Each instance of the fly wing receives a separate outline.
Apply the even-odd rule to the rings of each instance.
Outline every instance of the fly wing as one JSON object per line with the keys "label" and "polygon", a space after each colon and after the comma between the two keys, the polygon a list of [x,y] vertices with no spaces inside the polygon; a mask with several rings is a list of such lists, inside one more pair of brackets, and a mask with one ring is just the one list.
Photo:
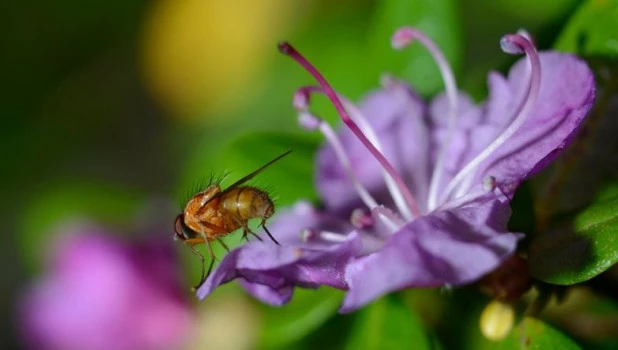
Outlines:
{"label": "fly wing", "polygon": [[266,168],[282,158],[292,152],[293,151],[289,150],[271,160],[256,170],[244,177],[234,183],[227,188],[224,192],[226,192],[250,180]]}

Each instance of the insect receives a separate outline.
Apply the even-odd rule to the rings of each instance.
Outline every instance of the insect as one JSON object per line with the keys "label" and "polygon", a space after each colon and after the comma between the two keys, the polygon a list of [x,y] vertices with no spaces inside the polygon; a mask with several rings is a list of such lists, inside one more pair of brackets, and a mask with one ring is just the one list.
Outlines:
{"label": "insect", "polygon": [[[200,258],[202,265],[201,279],[194,289],[200,286],[206,279],[212,270],[215,259],[211,243],[215,240],[219,241],[225,249],[230,250],[221,238],[239,229],[243,229],[243,238],[248,241],[249,233],[262,242],[262,238],[252,231],[248,225],[248,220],[256,218],[262,219],[260,225],[275,244],[280,245],[265,226],[265,221],[274,214],[274,203],[266,192],[255,187],[243,185],[271,165],[291,152],[287,151],[271,160],[256,170],[237,181],[222,191],[219,183],[211,185],[204,190],[194,195],[187,203],[182,213],[178,215],[175,221],[175,239],[182,241],[190,247],[193,253]],[[203,254],[199,252],[195,246],[203,243],[207,245],[210,257],[210,262],[207,273],[205,267],[205,262]]]}

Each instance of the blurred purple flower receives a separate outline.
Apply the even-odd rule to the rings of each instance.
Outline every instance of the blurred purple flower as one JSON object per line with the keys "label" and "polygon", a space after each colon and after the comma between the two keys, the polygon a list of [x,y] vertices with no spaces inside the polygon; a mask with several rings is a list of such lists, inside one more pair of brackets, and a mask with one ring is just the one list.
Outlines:
{"label": "blurred purple flower", "polygon": [[[405,84],[390,78],[383,79],[383,89],[369,94],[358,107],[336,93],[317,70],[288,43],[280,44],[280,50],[300,63],[321,85],[300,88],[294,98],[301,125],[308,129],[320,129],[329,143],[319,151],[316,183],[326,209],[320,211],[307,205],[280,214],[275,220],[271,230],[284,246],[250,243],[231,252],[197,292],[202,299],[218,285],[240,276],[251,294],[271,304],[285,303],[291,296],[293,286],[313,287],[322,284],[348,290],[341,311],[353,310],[388,292],[403,288],[460,285],[476,281],[514,253],[520,235],[507,230],[510,211],[509,203],[520,183],[539,172],[569,144],[594,100],[594,79],[587,65],[575,56],[553,52],[538,53],[525,33],[506,35],[501,42],[502,49],[510,54],[526,53],[527,59],[516,62],[506,78],[497,73],[489,74],[490,95],[486,102],[475,106],[469,97],[457,90],[452,72],[441,52],[429,38],[412,28],[402,28],[393,35],[393,47],[403,48],[416,39],[426,46],[435,59],[444,78],[445,94],[437,96],[427,108],[419,97]],[[324,93],[333,103],[347,127],[336,132],[324,121],[307,110],[312,93]]]}
{"label": "blurred purple flower", "polygon": [[21,301],[21,322],[25,339],[33,349],[171,349],[180,347],[192,325],[192,314],[187,302],[182,296],[172,249],[166,236],[164,241],[156,238],[144,242],[124,243],[96,227],[78,227],[59,241],[47,266],[47,273],[25,293],[25,297]]}

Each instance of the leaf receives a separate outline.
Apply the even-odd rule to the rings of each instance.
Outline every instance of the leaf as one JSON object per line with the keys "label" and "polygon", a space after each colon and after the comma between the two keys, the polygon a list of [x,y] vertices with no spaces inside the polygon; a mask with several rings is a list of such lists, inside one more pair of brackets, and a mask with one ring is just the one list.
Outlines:
{"label": "leaf", "polygon": [[316,290],[296,289],[293,298],[290,303],[285,306],[285,309],[274,308],[263,306],[262,329],[260,333],[258,343],[261,348],[279,348],[299,340],[312,332],[318,328],[334,315],[335,315],[342,299],[343,293],[335,289],[324,287]]}
{"label": "leaf", "polygon": [[578,0],[560,0],[548,1],[526,0],[520,0],[516,2],[509,0],[498,0],[492,5],[499,8],[503,14],[508,14],[508,16],[501,16],[500,20],[504,20],[504,17],[514,18],[519,21],[525,20],[528,23],[539,22],[546,23],[557,20],[555,19],[562,17],[572,11]]}
{"label": "leaf", "polygon": [[615,24],[618,23],[618,1],[614,0],[588,0],[582,4],[575,14],[568,23],[555,44],[555,48],[562,51],[566,51],[588,55],[601,55],[614,56],[618,55],[618,31]]}
{"label": "leaf", "polygon": [[618,192],[615,187],[611,187],[601,192],[594,203],[575,217],[570,227],[564,227],[537,236],[531,241],[529,251],[529,259],[530,273],[535,277],[549,283],[567,285],[583,282],[605,271],[618,261]]}
{"label": "leaf", "polygon": [[506,339],[500,342],[497,348],[506,350],[515,349],[558,349],[567,350],[580,348],[574,341],[562,334],[562,333],[539,320],[534,318],[526,317],[522,321],[510,334]]}
{"label": "leaf", "polygon": [[377,301],[360,311],[358,318],[354,324],[350,336],[349,341],[346,348],[351,350],[404,349],[430,349],[430,344],[422,325],[421,321],[413,311],[405,307],[404,304],[390,297],[385,297]]}
{"label": "leaf", "polygon": [[401,0],[385,0],[378,3],[376,14],[369,32],[369,51],[375,58],[374,66],[378,69],[375,74],[379,74],[385,70],[389,71],[413,85],[416,91],[424,95],[430,95],[442,90],[442,79],[436,64],[427,50],[418,43],[414,43],[403,51],[394,50],[390,47],[391,37],[395,31],[402,26],[413,26],[422,31],[433,40],[443,52],[448,62],[457,70],[460,65],[463,53],[462,44],[462,31],[455,2],[451,0],[421,0],[417,1]]}

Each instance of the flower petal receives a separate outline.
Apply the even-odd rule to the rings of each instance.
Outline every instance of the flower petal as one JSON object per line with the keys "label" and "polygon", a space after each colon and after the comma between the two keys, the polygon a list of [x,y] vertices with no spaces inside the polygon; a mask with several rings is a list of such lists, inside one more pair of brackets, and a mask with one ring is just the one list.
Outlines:
{"label": "flower petal", "polygon": [[340,221],[321,214],[304,202],[300,202],[291,210],[279,214],[271,226],[271,231],[275,237],[281,238],[281,247],[267,241],[262,242],[254,241],[235,249],[225,256],[221,262],[197,291],[198,298],[202,299],[209,295],[218,286],[237,278],[242,278],[249,291],[258,298],[274,305],[280,305],[288,301],[293,286],[314,287],[326,285],[342,289],[348,288],[344,280],[344,271],[348,261],[360,251],[362,244],[358,234],[353,231],[345,236],[344,242],[301,242],[299,233],[302,229],[311,228],[318,231],[328,227],[349,227]]}
{"label": "flower petal", "polygon": [[381,251],[351,262],[346,270],[346,280],[349,288],[340,311],[348,312],[360,307],[386,293],[409,287],[424,287],[465,284],[473,281],[496,268],[502,261],[514,253],[519,235],[509,233],[504,230],[510,211],[506,197],[490,193],[451,210],[439,211],[417,219],[392,236]]}
{"label": "flower petal", "polygon": [[251,294],[256,298],[261,301],[267,304],[274,306],[280,306],[285,304],[291,300],[293,293],[293,285],[286,285],[280,288],[273,288],[269,286],[264,284],[254,283],[249,282],[241,278],[240,282],[243,287]]}
{"label": "flower petal", "polygon": [[[593,73],[584,62],[572,55],[550,52],[540,54],[541,66],[541,85],[537,102],[523,126],[485,162],[484,171],[480,171],[479,179],[490,175],[497,178],[502,189],[511,197],[520,182],[536,174],[552,162],[572,140],[582,121],[593,104],[595,95],[595,84]],[[509,84],[514,92],[522,85],[527,62],[519,61],[509,72]]]}
{"label": "flower petal", "polygon": [[[582,121],[593,104],[595,93],[595,84],[593,74],[585,63],[573,55],[551,52],[540,53],[541,71],[541,83],[537,102],[523,125],[479,166],[472,185],[478,185],[488,176],[496,177],[498,185],[507,196],[511,197],[521,182],[539,172],[555,159],[572,140]],[[468,131],[468,149],[459,168],[463,167],[486,147],[509,125],[522,98],[529,74],[528,62],[523,58],[512,67],[507,80],[495,73],[489,75],[490,97],[484,106],[485,112],[481,124]],[[449,168],[445,177],[450,180],[455,173]]]}

